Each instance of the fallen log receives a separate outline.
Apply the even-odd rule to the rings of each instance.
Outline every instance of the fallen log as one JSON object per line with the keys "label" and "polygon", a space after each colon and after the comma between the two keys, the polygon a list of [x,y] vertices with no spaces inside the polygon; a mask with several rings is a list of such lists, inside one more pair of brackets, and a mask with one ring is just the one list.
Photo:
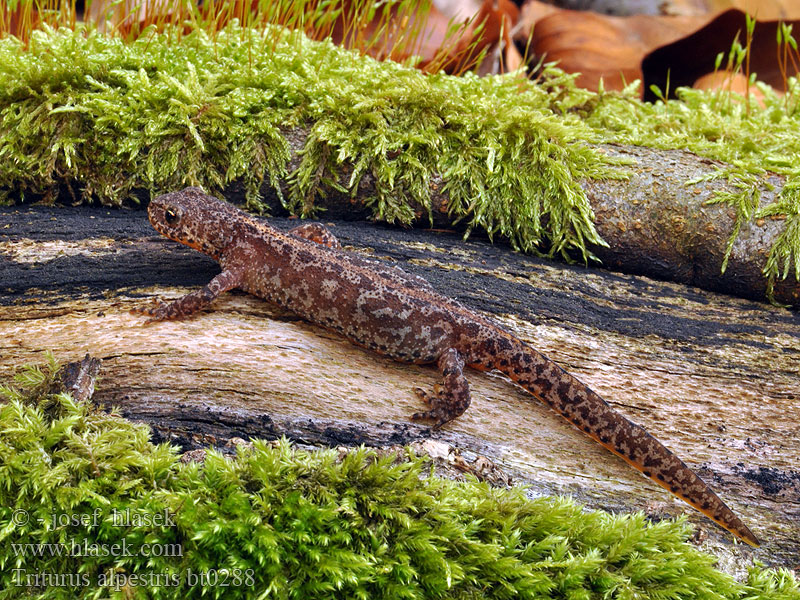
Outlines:
{"label": "fallen log", "polygon": [[[287,436],[300,443],[328,445],[391,445],[432,439],[459,448],[466,457],[486,456],[518,482],[530,484],[534,494],[568,494],[592,507],[614,510],[646,510],[654,519],[686,513],[703,537],[733,553],[750,557],[750,549],[732,545],[724,533],[572,428],[502,376],[469,372],[474,398],[471,410],[440,432],[409,421],[409,415],[420,408],[412,387],[430,387],[439,380],[435,369],[397,363],[360,349],[339,337],[243,293],[229,293],[195,319],[146,325],[128,310],[154,296],[173,297],[205,283],[218,271],[217,264],[203,255],[161,238],[149,226],[143,212],[88,208],[23,206],[0,211],[0,380],[21,365],[43,361],[43,351],[52,350],[61,361],[78,360],[88,352],[103,362],[94,400],[153,426],[155,440],[167,440],[189,449],[231,438]],[[767,563],[794,566],[800,562],[800,473],[800,437],[788,416],[797,411],[797,363],[800,352],[800,316],[795,312],[650,279],[552,263],[511,252],[507,247],[443,232],[403,231],[373,224],[336,222],[332,228],[346,247],[425,277],[438,290],[495,319],[585,381],[621,412],[644,426],[697,470],[765,542],[754,554]],[[286,229],[297,222],[278,218],[274,223]]]}
{"label": "fallen log", "polygon": [[[781,304],[800,307],[800,283],[791,272],[786,279],[775,279],[773,291],[764,272],[769,253],[786,227],[785,216],[744,221],[731,247],[726,267],[723,271],[729,240],[737,224],[737,209],[729,204],[713,202],[718,194],[735,194],[741,192],[734,182],[714,175],[727,165],[683,150],[663,150],[638,146],[605,145],[598,148],[609,156],[629,162],[624,168],[628,179],[581,180],[580,184],[585,192],[595,216],[594,227],[608,246],[589,245],[588,250],[600,259],[601,266],[617,271],[684,283],[705,289],[762,301],[769,298]],[[354,219],[370,217],[371,211],[362,200],[377,195],[375,179],[368,174],[361,179],[355,196],[345,190],[352,173],[351,165],[343,164],[336,173],[320,172],[319,179],[336,179],[341,189],[326,186],[324,195],[313,197],[314,206],[323,209],[329,218]],[[432,178],[430,186],[430,221],[426,207],[415,205],[416,224],[453,229],[451,202],[442,178]],[[763,178],[757,186],[760,208],[777,201],[785,182],[785,177],[772,174]],[[293,156],[287,167],[291,173],[298,168],[308,135],[305,129],[295,129],[285,135]],[[262,191],[273,212],[285,214],[285,209],[274,190],[265,185]],[[224,197],[241,202],[245,198],[242,186],[234,184],[225,189]],[[455,225],[457,230],[464,231],[471,218],[468,214]],[[283,196],[289,196],[289,185],[283,185]]]}

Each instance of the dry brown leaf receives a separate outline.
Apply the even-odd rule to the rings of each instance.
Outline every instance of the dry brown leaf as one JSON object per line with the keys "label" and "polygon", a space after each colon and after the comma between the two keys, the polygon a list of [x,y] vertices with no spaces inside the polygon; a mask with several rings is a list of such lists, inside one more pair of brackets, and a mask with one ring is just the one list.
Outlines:
{"label": "dry brown leaf", "polygon": [[762,21],[783,20],[800,20],[800,2],[796,0],[703,0],[709,13],[717,14],[732,8],[738,9],[751,15]]}
{"label": "dry brown leaf", "polygon": [[[518,69],[522,61],[518,54],[514,55],[515,51],[511,33],[519,18],[519,12],[515,4],[509,0],[484,0],[477,14],[455,44],[447,51],[447,40],[440,48],[445,48],[445,58],[442,64],[444,70],[451,73],[463,71],[475,67],[477,61],[484,52],[486,57],[478,69],[482,74]],[[504,52],[504,65],[500,61],[494,52]]]}
{"label": "dry brown leaf", "polygon": [[94,22],[100,31],[117,31],[125,36],[134,31],[140,31],[152,24],[164,25],[168,23],[179,22],[180,3],[175,0],[94,0],[88,7],[86,14],[86,20]]}
{"label": "dry brown leaf", "polygon": [[[576,81],[579,86],[596,91],[602,78],[605,89],[619,90],[635,79],[642,79],[644,83],[641,89],[644,98],[650,100],[655,98],[649,87],[654,84],[663,91],[691,85],[700,78],[714,72],[717,56],[721,51],[726,56],[738,32],[740,44],[745,45],[745,12],[731,9],[716,15],[686,17],[656,16],[611,17],[594,13],[555,9],[534,0],[523,9],[522,26],[518,39],[532,29],[531,48],[535,59],[543,58],[548,62],[557,62],[559,67],[570,73],[581,73]],[[786,76],[794,75],[798,70],[789,59],[785,75],[780,69],[776,57],[778,50],[776,39],[777,21],[757,21],[751,47],[750,72],[758,73],[758,78],[783,91]],[[796,30],[800,29],[800,21],[796,21]]]}
{"label": "dry brown leaf", "polygon": [[751,94],[760,106],[764,107],[764,95],[759,88],[754,85],[749,85],[746,77],[741,73],[732,73],[731,71],[724,70],[710,73],[700,77],[694,82],[692,87],[705,90],[727,90],[743,96]]}
{"label": "dry brown leaf", "polygon": [[[507,50],[513,47],[511,32],[519,17],[519,12],[515,4],[509,0],[482,0],[477,13],[469,19],[467,26],[456,37],[452,35],[452,19],[433,6],[422,23],[418,14],[398,14],[394,11],[386,34],[381,37],[378,43],[367,49],[367,53],[381,59],[389,58],[401,61],[413,55],[421,57],[419,67],[427,71],[445,70],[450,73],[457,73],[476,67],[476,63],[484,52],[491,62],[495,50],[499,49],[504,52],[504,70],[510,70],[518,67],[522,60]],[[338,23],[333,32],[333,41],[353,48],[358,42],[346,34],[342,24]],[[366,38],[374,36],[381,24],[377,21],[368,24],[360,30],[360,35]],[[481,65],[485,73],[487,67]]]}
{"label": "dry brown leaf", "polygon": [[[734,38],[739,34],[739,41],[743,47],[746,43],[746,17],[744,12],[736,9],[730,9],[718,15],[703,27],[689,35],[652,51],[642,59],[644,98],[650,100],[655,99],[649,87],[654,84],[664,91],[668,87],[673,90],[680,86],[691,86],[699,78],[715,71],[717,55],[722,52],[726,58]],[[789,59],[785,74],[781,71],[777,57],[779,49],[775,38],[780,21],[757,21],[750,48],[750,73],[756,72],[758,80],[768,83],[778,91],[785,92],[785,77],[797,75],[798,65]],[[800,20],[787,22],[793,25],[795,31],[800,30]],[[728,65],[725,60],[721,65],[723,69]]]}
{"label": "dry brown leaf", "polygon": [[659,6],[661,15],[670,16],[697,16],[711,14],[715,12],[708,9],[706,5],[707,0],[663,0]]}
{"label": "dry brown leaf", "polygon": [[531,51],[537,59],[543,57],[546,62],[557,62],[559,67],[570,73],[580,73],[577,84],[588,89],[596,90],[602,77],[606,89],[621,89],[628,83],[642,78],[641,65],[642,57],[651,50],[680,38],[704,25],[710,17],[660,17],[641,15],[630,17],[612,17],[584,11],[560,10],[534,0],[523,7],[522,20],[523,24],[517,36],[518,40],[527,38],[532,28]]}

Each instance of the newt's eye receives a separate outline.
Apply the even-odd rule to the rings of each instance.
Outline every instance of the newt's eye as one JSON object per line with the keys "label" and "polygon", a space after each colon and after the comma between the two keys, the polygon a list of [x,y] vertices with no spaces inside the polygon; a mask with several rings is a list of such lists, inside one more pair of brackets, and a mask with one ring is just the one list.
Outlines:
{"label": "newt's eye", "polygon": [[172,225],[176,225],[180,219],[180,212],[177,208],[169,207],[165,209],[164,214],[167,224]]}

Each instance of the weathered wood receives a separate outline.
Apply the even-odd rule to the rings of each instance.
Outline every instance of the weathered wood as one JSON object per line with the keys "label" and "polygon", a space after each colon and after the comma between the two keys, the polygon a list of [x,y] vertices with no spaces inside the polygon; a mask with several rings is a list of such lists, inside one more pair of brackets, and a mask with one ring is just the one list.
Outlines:
{"label": "weathered wood", "polygon": [[68,392],[76,401],[83,402],[90,400],[93,395],[97,376],[101,366],[100,360],[91,356],[87,353],[83,359],[62,364],[53,383],[53,393]]}
{"label": "weathered wood", "polygon": [[[154,426],[157,439],[175,441],[189,448],[223,438],[288,436],[303,443],[386,445],[434,438],[490,458],[537,493],[567,493],[591,506],[615,510],[645,510],[655,517],[686,513],[713,542],[730,537],[575,430],[505,378],[494,374],[470,373],[474,402],[467,413],[439,433],[409,421],[408,416],[421,407],[411,388],[432,386],[439,378],[434,368],[399,364],[356,347],[337,336],[242,293],[226,294],[211,309],[189,320],[148,325],[127,310],[149,297],[177,295],[208,281],[220,269],[207,257],[159,237],[148,225],[144,212],[75,208],[20,207],[0,210],[0,380],[21,364],[41,361],[49,348],[63,361],[79,359],[89,352],[103,361],[94,400]],[[701,473],[765,543],[755,554],[768,563],[795,566],[800,562],[800,436],[796,427],[800,316],[795,312],[644,278],[554,264],[510,252],[507,248],[445,232],[401,231],[374,225],[338,222],[333,228],[345,246],[396,264],[429,280],[436,289],[492,316],[592,386],[622,412],[644,426]],[[291,220],[272,220],[287,229]]]}

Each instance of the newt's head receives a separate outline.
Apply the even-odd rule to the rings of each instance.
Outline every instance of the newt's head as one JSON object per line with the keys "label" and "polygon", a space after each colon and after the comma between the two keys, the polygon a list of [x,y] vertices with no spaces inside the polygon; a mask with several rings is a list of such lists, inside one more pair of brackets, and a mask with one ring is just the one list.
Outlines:
{"label": "newt's head", "polygon": [[234,226],[246,215],[241,211],[228,203],[216,199],[196,187],[190,187],[183,190],[162,195],[151,200],[148,209],[148,217],[153,227],[162,235],[196,249],[218,259],[232,239]]}

